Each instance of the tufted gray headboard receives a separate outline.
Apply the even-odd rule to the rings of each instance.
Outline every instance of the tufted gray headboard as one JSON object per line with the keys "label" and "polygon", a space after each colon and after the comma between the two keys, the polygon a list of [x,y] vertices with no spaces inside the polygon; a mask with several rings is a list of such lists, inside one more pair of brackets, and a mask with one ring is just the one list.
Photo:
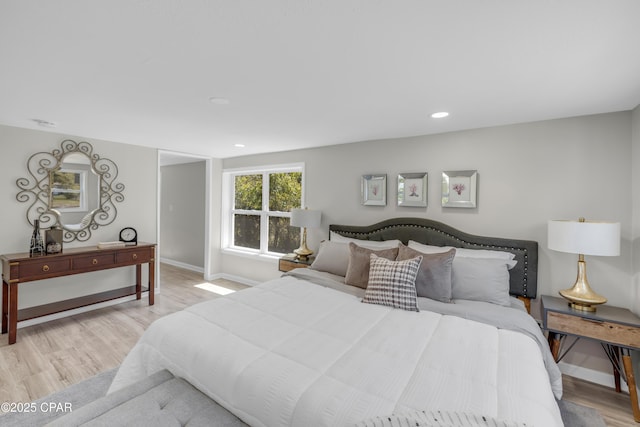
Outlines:
{"label": "tufted gray headboard", "polygon": [[536,298],[537,282],[538,243],[534,241],[479,236],[468,234],[440,222],[422,218],[393,218],[369,226],[330,225],[329,230],[344,236],[358,239],[378,241],[397,239],[406,244],[411,240],[421,243],[438,246],[449,246],[474,249],[485,249],[509,252],[514,253],[517,264],[510,272],[510,291],[512,295],[531,299]]}

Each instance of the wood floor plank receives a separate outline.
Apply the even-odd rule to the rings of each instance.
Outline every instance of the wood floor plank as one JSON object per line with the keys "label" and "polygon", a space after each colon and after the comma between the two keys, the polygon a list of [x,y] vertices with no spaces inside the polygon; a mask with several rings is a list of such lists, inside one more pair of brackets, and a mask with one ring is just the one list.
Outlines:
{"label": "wood floor plank", "polygon": [[[195,286],[205,282],[200,274],[165,264],[161,264],[161,293],[156,295],[155,306],[148,306],[146,299],[128,302],[40,324],[19,329],[17,344],[7,345],[7,334],[0,336],[0,402],[28,402],[45,396],[119,365],[147,327],[159,318],[199,302],[219,297],[220,295]],[[608,427],[617,427],[639,425],[633,421],[628,394],[616,392],[612,389],[564,375],[564,399],[595,408],[602,414]],[[247,286],[229,280],[219,279],[209,283],[234,291],[242,289]]]}

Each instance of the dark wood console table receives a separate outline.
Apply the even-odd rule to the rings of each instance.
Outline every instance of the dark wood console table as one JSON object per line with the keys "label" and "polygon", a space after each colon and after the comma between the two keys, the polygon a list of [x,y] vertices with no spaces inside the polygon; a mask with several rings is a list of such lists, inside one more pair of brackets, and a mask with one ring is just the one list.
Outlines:
{"label": "dark wood console table", "polygon": [[[30,257],[28,253],[9,254],[0,256],[2,264],[2,334],[8,333],[8,344],[14,344],[16,340],[18,322],[136,294],[136,299],[141,299],[142,292],[148,290],[149,305],[154,305],[155,267],[155,244],[147,243],[138,243],[137,245],[117,248],[99,249],[95,246],[66,249],[60,254]],[[116,268],[136,265],[136,284],[113,290],[24,309],[18,310],[18,288],[21,283],[64,276]],[[148,289],[143,289],[141,282],[142,272],[141,267],[147,262],[149,280]]]}

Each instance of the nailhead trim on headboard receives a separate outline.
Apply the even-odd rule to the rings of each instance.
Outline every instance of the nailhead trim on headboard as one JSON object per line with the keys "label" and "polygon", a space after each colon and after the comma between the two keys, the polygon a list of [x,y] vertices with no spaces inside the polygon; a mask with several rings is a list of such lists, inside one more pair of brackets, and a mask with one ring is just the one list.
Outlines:
{"label": "nailhead trim on headboard", "polygon": [[442,245],[474,249],[498,250],[514,253],[518,263],[511,272],[510,292],[514,295],[535,298],[537,290],[537,242],[533,241],[499,238],[471,235],[439,222],[422,218],[397,218],[366,226],[330,225],[330,230],[344,236],[365,240],[386,240],[397,239],[402,240],[406,244],[408,240],[402,238],[415,234],[416,237],[411,239],[427,244],[435,244],[428,240],[439,240],[437,239],[427,239],[429,232],[440,236]]}

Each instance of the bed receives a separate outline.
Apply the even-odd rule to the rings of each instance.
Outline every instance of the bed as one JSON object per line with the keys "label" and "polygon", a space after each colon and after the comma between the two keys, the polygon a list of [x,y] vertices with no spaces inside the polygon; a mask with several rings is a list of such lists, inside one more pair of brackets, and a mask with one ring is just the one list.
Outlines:
{"label": "bed", "polygon": [[525,301],[536,297],[537,243],[530,241],[474,236],[435,221],[419,218],[396,218],[368,226],[330,225],[330,239],[322,242],[312,268],[295,270],[254,287],[193,306],[155,321],[127,356],[115,378],[109,392],[114,392],[164,369],[185,380],[251,426],[375,426],[396,425],[401,419],[414,425],[517,425],[562,426],[557,400],[562,394],[561,376],[536,322],[527,313]]}

